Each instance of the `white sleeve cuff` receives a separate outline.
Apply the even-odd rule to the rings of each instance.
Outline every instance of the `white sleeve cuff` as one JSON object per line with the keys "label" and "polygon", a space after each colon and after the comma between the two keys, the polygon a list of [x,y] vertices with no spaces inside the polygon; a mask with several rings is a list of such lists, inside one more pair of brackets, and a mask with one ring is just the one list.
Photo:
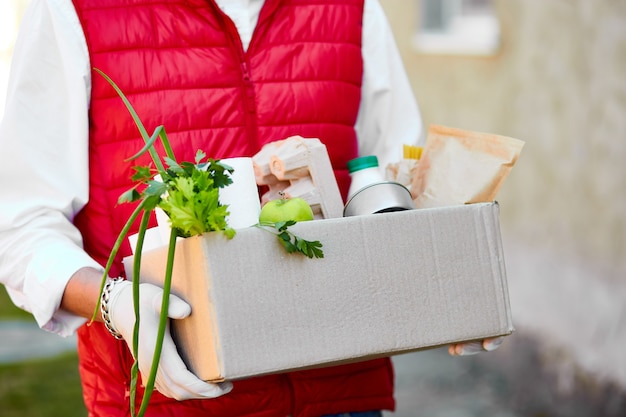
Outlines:
{"label": "white sleeve cuff", "polygon": [[40,260],[35,257],[28,269],[23,291],[26,299],[31,303],[25,308],[30,311],[41,328],[63,336],[73,335],[80,326],[85,323],[87,319],[59,309],[66,285],[73,274],[82,268],[87,267],[104,270],[99,264],[81,250],[69,245],[61,245],[50,249],[45,257]]}

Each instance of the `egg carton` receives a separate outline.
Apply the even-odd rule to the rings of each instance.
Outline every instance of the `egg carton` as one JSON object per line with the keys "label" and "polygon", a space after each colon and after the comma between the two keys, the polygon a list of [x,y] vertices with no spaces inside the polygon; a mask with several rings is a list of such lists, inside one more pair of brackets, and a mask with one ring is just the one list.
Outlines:
{"label": "egg carton", "polygon": [[257,185],[268,187],[268,191],[261,196],[261,205],[271,200],[281,198],[281,192],[288,198],[299,197],[307,201],[313,210],[315,219],[343,217],[343,203],[326,147],[318,138],[304,138],[300,136],[293,136],[288,138],[266,144],[252,159]]}

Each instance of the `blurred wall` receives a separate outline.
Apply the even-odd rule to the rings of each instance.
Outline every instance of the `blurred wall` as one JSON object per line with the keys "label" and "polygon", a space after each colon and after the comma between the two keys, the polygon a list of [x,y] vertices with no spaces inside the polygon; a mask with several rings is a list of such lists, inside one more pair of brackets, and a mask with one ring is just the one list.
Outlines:
{"label": "blurred wall", "polygon": [[606,266],[619,272],[602,275],[604,279],[614,280],[622,278],[626,269],[626,36],[626,2],[618,0],[495,0],[502,31],[500,52],[492,57],[474,57],[429,55],[417,53],[411,42],[419,17],[418,0],[380,0],[389,17],[426,124],[440,124],[515,137],[526,141],[521,157],[499,195],[503,227],[507,235],[536,248],[541,247]]}

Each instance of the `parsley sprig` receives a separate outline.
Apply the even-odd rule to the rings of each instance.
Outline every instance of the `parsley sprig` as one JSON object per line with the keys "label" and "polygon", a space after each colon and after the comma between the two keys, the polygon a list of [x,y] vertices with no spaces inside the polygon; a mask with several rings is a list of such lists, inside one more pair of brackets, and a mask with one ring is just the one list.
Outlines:
{"label": "parsley sprig", "polygon": [[291,220],[289,221],[283,221],[275,223],[269,223],[267,222],[258,224],[261,227],[271,228],[267,229],[277,236],[279,241],[288,253],[293,253],[298,252],[310,258],[324,258],[324,254],[322,248],[323,244],[319,241],[308,241],[296,235],[287,228],[296,224],[296,221]]}
{"label": "parsley sprig", "polygon": [[[218,160],[207,158],[203,151],[198,150],[195,157],[195,163],[185,162],[179,163],[174,159],[167,156],[164,160],[168,168],[160,174],[161,180],[154,179],[154,172],[147,167],[141,166],[134,167],[135,173],[132,178],[137,184],[121,196],[119,202],[132,202],[144,198],[153,198],[157,201],[156,205],[165,211],[169,218],[171,226],[182,237],[188,237],[205,233],[211,231],[222,231],[227,237],[232,238],[236,232],[228,226],[226,219],[229,214],[228,205],[221,205],[219,201],[219,189],[233,183],[230,175],[235,170]],[[142,192],[137,191],[138,186],[142,184],[146,186]]]}

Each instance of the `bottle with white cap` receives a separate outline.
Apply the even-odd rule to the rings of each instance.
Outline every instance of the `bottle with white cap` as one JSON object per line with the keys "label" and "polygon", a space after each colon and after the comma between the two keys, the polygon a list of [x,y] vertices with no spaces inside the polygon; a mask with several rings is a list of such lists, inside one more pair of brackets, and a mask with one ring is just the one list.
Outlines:
{"label": "bottle with white cap", "polygon": [[348,193],[348,200],[350,200],[358,191],[367,186],[377,183],[384,182],[383,176],[379,168],[377,156],[373,155],[369,155],[356,158],[348,161],[347,165],[348,171],[351,177],[351,184]]}

